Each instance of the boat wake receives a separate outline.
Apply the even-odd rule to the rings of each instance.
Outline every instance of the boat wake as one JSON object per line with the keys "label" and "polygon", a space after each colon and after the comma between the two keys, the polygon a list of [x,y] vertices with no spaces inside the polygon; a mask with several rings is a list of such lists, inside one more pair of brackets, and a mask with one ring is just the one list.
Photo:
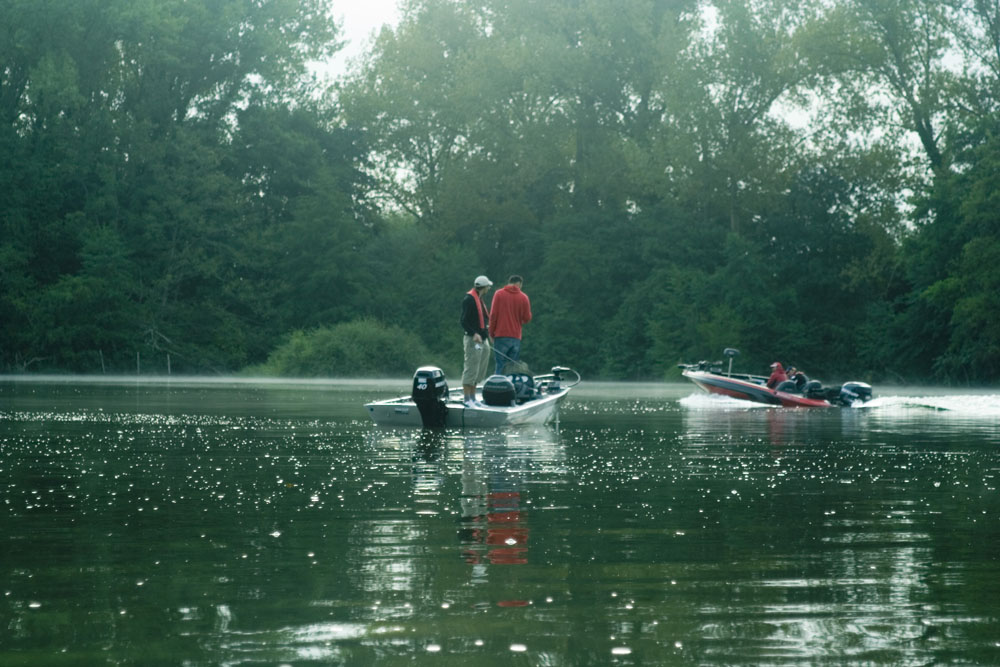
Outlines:
{"label": "boat wake", "polygon": [[[878,396],[867,402],[855,404],[851,409],[877,411],[882,414],[901,413],[913,411],[929,411],[946,412],[956,415],[964,415],[989,418],[1000,417],[1000,394],[967,395],[949,394],[936,395],[910,396],[904,395]],[[695,393],[680,399],[679,404],[684,408],[693,410],[734,409],[794,410],[797,408],[785,408],[747,401],[715,394]]]}
{"label": "boat wake", "polygon": [[777,406],[775,406],[744,400],[734,398],[718,394],[695,393],[683,398],[679,400],[680,405],[689,409],[771,409]]}
{"label": "boat wake", "polygon": [[928,410],[981,417],[1000,417],[1000,395],[995,394],[987,395],[961,395],[946,394],[942,395],[910,396],[901,395],[878,397],[859,407],[887,412],[893,411]]}

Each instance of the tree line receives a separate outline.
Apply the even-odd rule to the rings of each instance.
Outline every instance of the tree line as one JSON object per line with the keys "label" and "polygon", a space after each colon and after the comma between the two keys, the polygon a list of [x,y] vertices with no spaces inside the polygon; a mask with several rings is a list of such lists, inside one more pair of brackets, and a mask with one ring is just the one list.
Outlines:
{"label": "tree line", "polygon": [[749,371],[780,358],[816,375],[903,381],[983,383],[1000,378],[1000,205],[1000,7],[984,0],[621,0],[405,0],[399,26],[383,29],[353,68],[331,83],[310,73],[341,45],[335,7],[324,0],[0,0],[0,270],[0,368],[7,372],[135,372],[224,373],[244,371],[303,375],[403,374],[426,362],[455,369],[460,362],[459,302],[475,276],[521,274],[536,317],[525,329],[523,355],[534,366],[568,363],[590,377],[662,379],[680,362],[717,357],[725,346],[740,347]]}

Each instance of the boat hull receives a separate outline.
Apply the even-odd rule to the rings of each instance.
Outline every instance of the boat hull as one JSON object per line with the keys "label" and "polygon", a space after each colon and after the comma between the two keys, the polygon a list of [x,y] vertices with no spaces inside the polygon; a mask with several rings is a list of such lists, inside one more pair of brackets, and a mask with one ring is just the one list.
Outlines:
{"label": "boat hull", "polygon": [[766,380],[763,376],[741,375],[722,375],[704,371],[692,370],[685,370],[682,374],[700,388],[706,392],[769,405],[784,407],[834,407],[828,400],[809,398],[803,395],[777,391],[766,386]]}
{"label": "boat hull", "polygon": [[[512,406],[493,406],[471,407],[465,406],[460,396],[450,396],[446,402],[447,410],[445,426],[451,428],[493,428],[531,424],[543,424],[555,418],[558,412],[558,408],[571,390],[568,386],[553,392],[546,393],[540,397]],[[408,395],[397,398],[372,402],[365,405],[372,420],[379,426],[423,427],[423,421],[420,412],[415,402]]]}

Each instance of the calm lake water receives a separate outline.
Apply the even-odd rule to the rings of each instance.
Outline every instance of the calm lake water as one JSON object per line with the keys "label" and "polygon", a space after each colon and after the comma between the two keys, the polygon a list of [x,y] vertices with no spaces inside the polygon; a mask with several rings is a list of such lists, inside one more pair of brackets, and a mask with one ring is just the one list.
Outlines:
{"label": "calm lake water", "polygon": [[1000,665],[1000,394],[876,388],[877,401],[865,409],[796,410],[755,407],[697,394],[690,385],[586,383],[574,390],[556,426],[504,431],[435,433],[377,428],[368,421],[362,402],[406,392],[408,381],[287,383],[164,381],[3,380],[0,390],[0,665],[411,665]]}

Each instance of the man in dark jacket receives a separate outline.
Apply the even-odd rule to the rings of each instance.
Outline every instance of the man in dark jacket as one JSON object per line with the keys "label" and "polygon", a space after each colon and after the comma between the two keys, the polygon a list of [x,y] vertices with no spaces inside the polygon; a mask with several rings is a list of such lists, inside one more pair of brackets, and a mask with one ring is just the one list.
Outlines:
{"label": "man in dark jacket", "polygon": [[489,311],[484,300],[485,295],[493,284],[484,274],[475,279],[473,288],[464,297],[462,303],[461,325],[463,329],[463,357],[464,363],[462,381],[464,401],[467,406],[474,407],[481,405],[476,399],[475,386],[487,376],[491,352],[489,338]]}

